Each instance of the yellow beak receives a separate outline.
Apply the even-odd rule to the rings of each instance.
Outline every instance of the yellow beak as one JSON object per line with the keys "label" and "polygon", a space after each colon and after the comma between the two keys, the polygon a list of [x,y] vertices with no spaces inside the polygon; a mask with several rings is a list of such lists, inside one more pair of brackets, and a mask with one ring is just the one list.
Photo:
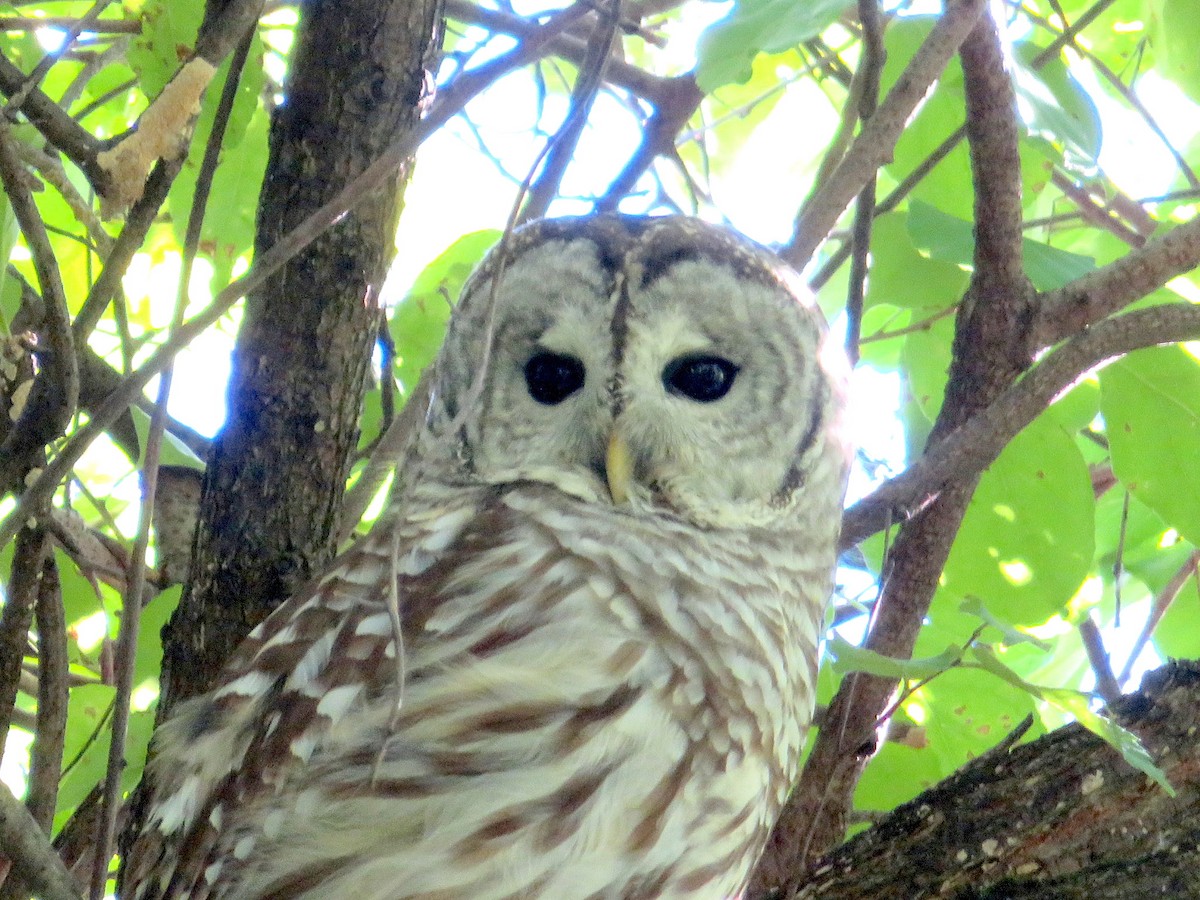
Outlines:
{"label": "yellow beak", "polygon": [[631,456],[626,441],[615,431],[610,437],[607,448],[605,468],[609,490],[615,504],[623,504],[628,500],[629,492],[628,488],[633,476]]}

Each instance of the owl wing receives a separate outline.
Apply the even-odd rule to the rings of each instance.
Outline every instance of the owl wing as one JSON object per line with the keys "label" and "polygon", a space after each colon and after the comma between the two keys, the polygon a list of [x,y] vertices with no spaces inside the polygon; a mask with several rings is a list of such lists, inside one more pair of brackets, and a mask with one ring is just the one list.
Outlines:
{"label": "owl wing", "polygon": [[332,727],[363,699],[391,691],[398,699],[405,674],[405,642],[437,608],[448,573],[458,570],[480,539],[489,540],[504,531],[496,517],[503,509],[470,500],[468,491],[457,502],[417,517],[381,524],[333,563],[328,572],[281,606],[251,633],[228,662],[217,686],[210,693],[184,702],[156,732],[149,770],[153,786],[144,826],[126,857],[125,894],[135,900],[184,897],[200,900],[211,895],[222,876],[219,844],[235,811],[276,790],[309,761]]}

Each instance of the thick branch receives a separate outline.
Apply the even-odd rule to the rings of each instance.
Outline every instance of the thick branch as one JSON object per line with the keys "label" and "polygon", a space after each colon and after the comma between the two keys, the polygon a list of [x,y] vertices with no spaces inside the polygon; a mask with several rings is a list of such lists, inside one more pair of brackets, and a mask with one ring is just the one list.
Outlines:
{"label": "thick branch", "polygon": [[1178,662],[1148,675],[1140,692],[1120,700],[1114,707],[1114,718],[1141,738],[1176,790],[1174,799],[1129,765],[1101,739],[1077,725],[1062,728],[1034,742],[984,755],[821,860],[810,879],[795,883],[788,897],[861,900],[903,897],[998,898],[1139,898],[1195,896],[1195,873],[1200,862],[1200,745],[1194,735],[1200,725],[1200,664]]}
{"label": "thick branch", "polygon": [[1115,261],[1054,291],[1042,294],[1038,299],[1029,336],[1029,349],[1034,350],[1053,344],[1145,296],[1172,279],[1200,265],[1200,216],[1146,243],[1142,248],[1132,251]]}
{"label": "thick branch", "polygon": [[41,900],[79,900],[78,889],[58,856],[54,853],[41,830],[25,808],[6,787],[0,785],[0,844],[4,855],[12,864],[12,870]]}
{"label": "thick branch", "polygon": [[7,734],[10,726],[20,678],[22,663],[27,651],[30,627],[32,623],[38,592],[38,585],[47,548],[46,533],[41,527],[21,529],[14,550],[6,593],[6,601],[0,611],[0,734]]}

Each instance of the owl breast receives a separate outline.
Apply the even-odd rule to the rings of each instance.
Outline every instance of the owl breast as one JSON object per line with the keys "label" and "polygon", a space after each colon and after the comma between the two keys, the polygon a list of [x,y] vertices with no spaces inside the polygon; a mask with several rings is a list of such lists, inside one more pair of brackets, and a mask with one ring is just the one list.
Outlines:
{"label": "owl breast", "polygon": [[825,574],[803,569],[795,555],[779,552],[779,565],[762,565],[764,549],[745,531],[732,536],[674,523],[650,531],[612,508],[545,502],[549,488],[529,485],[481,502],[481,511],[439,559],[408,557],[422,592],[441,601],[406,616],[403,701],[398,707],[391,666],[383,666],[367,700],[339,719],[310,759],[295,793],[286,785],[261,800],[224,842],[232,856],[241,844],[248,859],[229,897],[485,897],[727,897],[738,893],[794,778],[812,700],[809,692],[821,610],[797,598],[823,595]]}
{"label": "owl breast", "polygon": [[729,898],[741,891],[794,780],[812,708],[823,606],[829,595],[848,456],[842,425],[844,373],[810,298],[766,251],[698,219],[601,216],[536,222],[502,242],[466,284],[433,371],[426,420],[404,455],[399,489],[383,518],[315,582],[282,604],[237,650],[213,691],[182,704],[156,733],[147,823],[126,858],[130,900],[369,900]]}

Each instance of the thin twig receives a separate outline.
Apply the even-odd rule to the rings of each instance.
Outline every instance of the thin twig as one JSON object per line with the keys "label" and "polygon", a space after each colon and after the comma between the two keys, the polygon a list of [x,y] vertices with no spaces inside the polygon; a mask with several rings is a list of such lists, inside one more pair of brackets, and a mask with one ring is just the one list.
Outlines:
{"label": "thin twig", "polygon": [[[78,123],[61,107],[40,90],[31,90],[25,99],[21,110],[29,121],[55,148],[63,153],[82,170],[90,183],[100,192],[107,183],[108,177],[97,161],[97,156],[104,145]],[[0,91],[10,97],[26,85],[25,73],[0,53]]]}
{"label": "thin twig", "polygon": [[38,87],[50,68],[69,51],[81,32],[97,20],[99,16],[113,0],[97,0],[84,16],[74,21],[68,28],[58,49],[44,55],[19,89],[10,95],[3,109],[3,113],[13,122],[16,113],[20,111],[31,91]]}
{"label": "thin twig", "polygon": [[1079,622],[1078,630],[1096,681],[1096,691],[1108,706],[1112,704],[1122,693],[1112,670],[1110,658],[1097,625],[1090,614]]}
{"label": "thin twig", "polygon": [[620,18],[620,0],[611,0],[610,7],[601,17],[588,41],[588,52],[573,86],[567,113],[552,141],[544,163],[536,180],[530,187],[520,219],[526,221],[544,216],[551,202],[557,195],[567,168],[574,156],[602,82],[607,62],[611,56]]}
{"label": "thin twig", "polygon": [[0,179],[32,257],[44,304],[44,330],[46,345],[38,354],[41,367],[20,417],[0,446],[0,490],[8,489],[32,464],[31,456],[47,443],[61,436],[75,411],[78,398],[79,378],[67,302],[56,258],[27,182],[28,175],[17,154],[11,126],[0,118]]}
{"label": "thin twig", "polygon": [[101,271],[76,315],[72,325],[72,331],[77,342],[83,343],[99,321],[112,299],[121,288],[121,282],[135,254],[143,247],[147,233],[154,222],[183,161],[159,161],[147,180],[144,191],[125,217],[125,225],[116,239]]}
{"label": "thin twig", "polygon": [[829,179],[820,186],[797,218],[792,239],[780,253],[783,258],[796,267],[803,267],[857,193],[889,155],[913,111],[950,60],[984,11],[985,5],[981,0],[952,0],[885,99]]}
{"label": "thin twig", "polygon": [[[846,352],[852,366],[858,363],[864,301],[867,285],[869,255],[876,200],[876,177],[872,174],[858,195],[854,217],[851,268],[846,309],[847,324],[845,342]],[[858,115],[864,127],[876,111],[881,76],[886,54],[883,43],[883,23],[877,0],[858,0],[859,17],[862,27],[862,59],[855,75]]]}
{"label": "thin twig", "polygon": [[907,326],[889,331],[879,331],[862,338],[859,343],[864,344],[892,339],[917,332],[929,330],[935,322],[955,314],[959,308],[958,304],[953,304],[925,318],[912,323]]}
{"label": "thin twig", "polygon": [[1154,598],[1146,623],[1131,647],[1128,657],[1119,676],[1119,683],[1123,685],[1129,680],[1134,666],[1167,611],[1175,601],[1189,579],[1195,577],[1200,569],[1200,550],[1192,552],[1182,566],[1177,570]]}
{"label": "thin twig", "polygon": [[0,18],[0,31],[13,32],[38,31],[42,29],[70,29],[79,34],[85,31],[100,34],[127,34],[134,35],[141,34],[143,26],[137,19],[120,19],[94,20],[82,25],[80,17],[68,16],[48,16],[43,18],[4,16]]}

